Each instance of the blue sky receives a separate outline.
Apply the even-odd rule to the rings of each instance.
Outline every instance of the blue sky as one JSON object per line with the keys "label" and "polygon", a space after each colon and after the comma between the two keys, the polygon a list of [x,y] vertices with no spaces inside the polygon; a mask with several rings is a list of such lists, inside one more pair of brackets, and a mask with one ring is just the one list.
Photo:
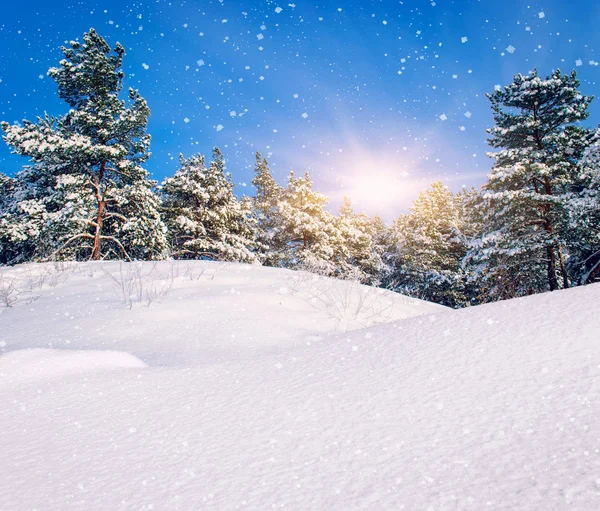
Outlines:
{"label": "blue sky", "polygon": [[[481,185],[490,167],[485,129],[493,123],[485,93],[511,81],[513,75],[537,68],[542,75],[556,68],[578,71],[583,94],[595,94],[600,76],[597,26],[600,19],[600,6],[594,0],[541,2],[470,0],[341,1],[132,0],[33,1],[4,4],[0,18],[0,120],[15,122],[47,113],[64,114],[67,106],[57,98],[55,84],[45,73],[61,59],[60,44],[79,38],[92,26],[113,45],[119,40],[127,50],[124,65],[126,85],[138,88],[151,107],[152,156],[147,166],[155,180],[176,172],[179,154],[208,153],[215,144],[223,150],[239,193],[249,193],[256,149],[269,158],[275,177],[283,184],[290,169],[298,173],[310,170],[318,189],[330,196],[334,208],[347,193],[361,210],[391,218],[406,208],[418,191],[439,178],[453,188]],[[0,170],[12,174],[26,162],[0,143]],[[600,99],[593,103],[589,125],[600,124]]]}

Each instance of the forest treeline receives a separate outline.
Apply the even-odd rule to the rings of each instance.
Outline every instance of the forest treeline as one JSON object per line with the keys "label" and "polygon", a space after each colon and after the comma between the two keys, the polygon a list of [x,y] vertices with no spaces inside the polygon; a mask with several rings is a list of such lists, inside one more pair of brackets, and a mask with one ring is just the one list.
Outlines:
{"label": "forest treeline", "polygon": [[18,154],[29,158],[29,164],[13,176],[0,173],[0,265],[49,260],[106,260],[208,259],[245,262],[307,271],[382,287],[453,307],[459,307],[585,284],[600,279],[600,131],[583,127],[592,98],[581,93],[575,72],[542,78],[536,73],[515,76],[514,81],[488,95],[496,123],[488,132],[494,166],[481,190],[463,190],[456,195],[438,181],[418,196],[410,210],[388,226],[379,218],[355,212],[347,198],[335,215],[327,211],[327,197],[315,190],[309,174],[297,176],[291,171],[285,186],[275,182],[266,159],[257,153],[254,179],[255,197],[237,197],[221,151],[215,148],[208,162],[203,155],[181,156],[179,170],[160,184],[151,180],[143,165],[149,157],[150,137],[146,130],[150,109],[137,90],[123,91],[123,47],[118,43],[113,49],[93,28],[82,40],[62,48],[64,59],[48,72],[70,110],[64,115],[15,124],[1,123],[5,142]]}

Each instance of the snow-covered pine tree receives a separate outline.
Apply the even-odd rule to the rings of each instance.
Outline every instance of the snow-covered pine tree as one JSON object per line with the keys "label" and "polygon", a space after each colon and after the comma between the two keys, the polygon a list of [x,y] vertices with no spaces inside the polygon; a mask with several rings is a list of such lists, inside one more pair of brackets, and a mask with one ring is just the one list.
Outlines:
{"label": "snow-covered pine tree", "polygon": [[330,242],[335,235],[334,217],[323,209],[327,203],[327,198],[322,194],[313,190],[313,184],[307,171],[303,177],[296,177],[291,170],[288,180],[288,186],[284,191],[278,206],[282,221],[279,234],[285,241],[285,257],[283,265],[289,268],[298,268],[324,275],[335,275],[336,266],[332,259],[334,252]]}
{"label": "snow-covered pine tree", "polygon": [[465,233],[466,224],[463,212],[461,195],[454,195],[441,181],[432,183],[430,189],[420,194],[414,202],[409,214],[403,214],[396,220],[392,229],[394,234],[396,245],[394,268],[387,281],[387,287],[401,293],[452,307],[466,306],[465,277],[461,264],[466,252],[467,237]]}
{"label": "snow-covered pine tree", "polygon": [[226,177],[223,156],[219,149],[215,148],[213,152],[213,160],[207,169],[203,155],[194,156],[188,159],[180,155],[181,167],[173,177],[166,178],[162,185],[163,201],[163,217],[168,227],[171,249],[174,257],[182,259],[194,259],[205,258],[217,260],[257,263],[259,260],[256,253],[258,245],[255,239],[255,222],[251,214],[252,203],[247,197],[238,200],[234,193],[234,185],[230,177]]}
{"label": "snow-covered pine tree", "polygon": [[285,241],[281,236],[281,218],[278,207],[283,191],[271,175],[268,161],[257,151],[256,158],[255,173],[252,183],[256,190],[256,194],[253,200],[253,214],[256,219],[257,240],[261,247],[260,252],[262,263],[268,266],[279,266],[284,256],[285,248]]}
{"label": "snow-covered pine tree", "polygon": [[[12,192],[0,215],[0,237],[5,248],[9,247],[11,255],[6,261],[12,264],[33,260],[41,260],[51,257],[64,243],[63,239],[68,239],[87,227],[87,219],[93,207],[93,198],[84,184],[84,179],[70,171],[71,163],[49,157],[43,161],[36,162],[23,168],[12,180]],[[65,248],[61,255],[64,259],[77,257],[78,246],[74,244]],[[46,116],[38,121],[46,127],[52,127],[59,121]]]}
{"label": "snow-covered pine tree", "polygon": [[14,178],[10,177],[4,173],[0,172],[0,221],[5,213],[7,211],[14,200],[15,188],[15,182]]}
{"label": "snow-covered pine tree", "polygon": [[600,128],[595,133],[580,162],[579,182],[572,186],[569,203],[569,235],[567,239],[567,245],[570,256],[568,260],[569,270],[578,283],[584,284],[600,280]]}
{"label": "snow-covered pine tree", "polygon": [[129,89],[128,102],[118,99],[123,87],[122,65],[124,50],[118,42],[112,51],[104,39],[93,28],[84,37],[83,44],[72,40],[69,46],[60,48],[65,57],[57,68],[51,68],[48,73],[57,83],[59,96],[72,108],[61,118],[38,118],[37,123],[24,121],[22,126],[2,123],[5,141],[18,154],[29,157],[34,163],[16,178],[23,183],[23,198],[14,208],[16,223],[37,224],[37,234],[30,229],[37,259],[52,257],[86,257],[96,260],[111,257],[131,259],[137,257],[153,259],[163,257],[166,249],[166,234],[157,209],[157,200],[152,193],[153,182],[148,179],[148,173],[142,166],[149,156],[150,136],[145,133],[150,108],[136,90]]}
{"label": "snow-covered pine tree", "polygon": [[[64,245],[63,240],[68,239],[87,227],[87,220],[93,208],[93,199],[81,176],[62,172],[63,166],[39,162],[25,168],[19,172],[14,180],[15,185],[13,197],[4,217],[4,231],[14,247],[16,256],[13,263],[35,260],[41,260],[49,258]],[[77,243],[63,248],[61,258],[74,259],[86,256]]]}
{"label": "snow-covered pine tree", "polygon": [[2,172],[0,172],[0,212],[2,212],[5,205],[10,199],[12,197],[14,185],[14,179],[10,177]]}
{"label": "snow-covered pine tree", "polygon": [[338,270],[340,278],[349,278],[366,284],[379,285],[385,272],[385,265],[382,259],[384,251],[380,245],[376,244],[376,236],[380,225],[373,219],[362,213],[354,213],[349,197],[345,197],[338,211],[338,215],[335,219],[335,238],[329,242],[334,247],[334,258],[338,266]]}
{"label": "snow-covered pine tree", "polygon": [[15,200],[15,190],[16,184],[14,179],[1,172],[0,173],[0,265],[11,263],[18,253],[18,249],[10,234],[12,230],[12,219],[9,211],[10,211]]}
{"label": "snow-covered pine tree", "polygon": [[491,134],[490,145],[498,151],[489,155],[496,160],[483,191],[479,214],[482,231],[475,241],[468,259],[485,281],[491,295],[499,295],[507,280],[515,283],[515,293],[521,294],[551,290],[569,286],[565,249],[567,235],[569,190],[579,179],[578,160],[587,143],[589,131],[576,124],[588,117],[587,109],[592,98],[581,95],[575,72],[565,76],[558,70],[544,80],[535,71],[527,76],[517,75],[511,84],[488,95],[494,115],[495,126],[487,131]]}

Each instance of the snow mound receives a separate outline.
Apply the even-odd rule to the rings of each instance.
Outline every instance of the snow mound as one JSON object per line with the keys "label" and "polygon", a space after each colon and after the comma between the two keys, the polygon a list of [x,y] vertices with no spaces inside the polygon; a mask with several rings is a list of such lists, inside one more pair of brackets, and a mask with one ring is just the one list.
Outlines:
{"label": "snow mound", "polygon": [[34,264],[0,269],[9,278],[16,279],[23,293],[14,293],[15,304],[0,315],[0,353],[23,348],[45,348],[87,350],[115,350],[130,353],[152,366],[176,366],[247,358],[262,353],[270,353],[322,338],[330,333],[358,329],[380,323],[449,310],[441,306],[383,290],[301,272],[250,265],[201,261],[165,261],[157,263],[78,263],[56,269],[51,265]]}
{"label": "snow mound", "polygon": [[10,352],[0,357],[0,380],[3,385],[9,384],[30,383],[36,380],[74,375],[87,375],[93,372],[99,372],[117,369],[142,368],[147,366],[136,357],[128,353],[112,351],[79,351],[44,349],[24,349]]}
{"label": "snow mound", "polygon": [[[104,276],[71,278],[32,304],[7,310],[0,320],[11,346],[39,343],[42,326],[54,345],[67,338],[79,348],[86,342],[93,349],[104,349],[107,343],[131,346],[154,362],[169,357],[179,363],[149,366],[142,371],[88,371],[83,378],[52,378],[17,386],[0,384],[0,510],[212,509],[225,511],[241,509],[422,510],[600,510],[600,284],[456,311],[399,301],[411,318],[343,331],[287,290],[279,272],[228,267],[212,278],[184,283],[165,300],[150,307],[116,308]],[[216,347],[209,335],[219,333],[217,326],[237,336],[222,346],[228,357],[206,357]],[[190,326],[204,341],[191,345],[177,340],[190,337]],[[31,356],[14,351],[6,359]],[[341,310],[347,294],[337,297]],[[29,329],[16,322],[29,320]],[[302,337],[292,337],[303,326]]]}

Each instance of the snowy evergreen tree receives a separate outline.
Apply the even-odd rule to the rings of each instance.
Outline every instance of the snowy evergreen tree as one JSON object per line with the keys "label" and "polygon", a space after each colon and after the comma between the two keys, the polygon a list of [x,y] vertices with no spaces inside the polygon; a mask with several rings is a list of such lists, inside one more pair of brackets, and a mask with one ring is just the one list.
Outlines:
{"label": "snowy evergreen tree", "polygon": [[203,155],[198,155],[187,159],[181,156],[181,167],[174,176],[165,179],[162,186],[163,200],[163,217],[168,227],[171,249],[174,257],[184,259],[193,259],[206,258],[218,260],[248,262],[255,263],[259,261],[256,252],[258,245],[255,239],[255,222],[251,216],[252,202],[246,198],[238,200],[234,193],[234,185],[231,179],[226,176],[223,155],[216,147],[213,152],[213,160],[207,169]]}
{"label": "snowy evergreen tree", "polygon": [[488,95],[492,106],[496,125],[489,130],[491,146],[500,150],[489,155],[496,160],[492,172],[483,188],[482,200],[478,207],[479,224],[482,230],[474,241],[468,260],[475,273],[484,281],[490,295],[506,297],[506,281],[515,284],[514,294],[518,295],[568,287],[570,282],[566,261],[569,201],[572,197],[572,190],[581,179],[578,162],[587,144],[590,132],[576,124],[588,117],[587,108],[592,98],[581,95],[575,73],[564,75],[558,70],[544,80],[534,71],[530,76],[516,75],[513,83]]}
{"label": "snowy evergreen tree", "polygon": [[34,258],[41,259],[55,256],[98,259],[110,257],[131,259],[137,257],[151,259],[164,257],[166,247],[165,229],[158,212],[158,202],[152,191],[153,184],[142,164],[147,160],[150,137],[145,132],[150,109],[137,91],[130,89],[127,102],[120,99],[123,78],[122,65],[124,50],[118,42],[114,51],[92,28],[84,37],[84,44],[74,41],[62,49],[65,57],[57,68],[51,68],[48,73],[57,83],[59,96],[72,108],[61,118],[39,118],[37,122],[24,121],[22,126],[2,123],[6,143],[18,154],[29,157],[33,164],[17,176],[21,196],[13,208],[14,236],[30,237],[29,242],[35,246]]}
{"label": "snowy evergreen tree", "polygon": [[[87,218],[93,207],[92,197],[85,186],[84,181],[80,176],[60,172],[63,166],[40,162],[20,170],[15,179],[12,197],[0,219],[0,234],[12,248],[14,256],[11,262],[16,263],[32,260],[42,260],[52,256],[63,244],[62,240],[68,239],[87,226]],[[78,252],[78,245],[74,244],[65,248],[61,255],[65,258],[77,258]]]}
{"label": "snowy evergreen tree", "polygon": [[299,268],[325,275],[334,275],[336,266],[332,259],[334,252],[330,242],[335,233],[334,218],[324,209],[328,199],[323,195],[313,190],[313,184],[308,172],[302,177],[297,178],[291,170],[288,180],[288,185],[283,194],[278,206],[281,217],[281,225],[279,234],[285,241],[285,253],[284,266],[290,268]]}
{"label": "snowy evergreen tree", "polygon": [[0,173],[0,212],[4,211],[4,208],[9,201],[13,194],[14,184],[14,179],[1,172]]}
{"label": "snowy evergreen tree", "polygon": [[11,210],[15,201],[16,184],[14,179],[0,172],[0,265],[13,262],[16,257],[18,257],[19,249],[18,243],[12,239],[11,233],[13,230]]}
{"label": "snowy evergreen tree", "polygon": [[569,209],[569,235],[567,239],[567,245],[570,256],[568,262],[569,270],[578,283],[584,284],[600,280],[600,128],[595,133],[580,162],[579,182],[571,188],[571,192],[568,203]]}
{"label": "snowy evergreen tree", "polygon": [[393,228],[396,245],[395,261],[394,268],[387,281],[387,287],[404,294],[453,307],[464,306],[468,301],[465,285],[465,275],[462,268],[462,260],[466,254],[467,236],[467,226],[462,204],[464,196],[452,194],[440,181],[433,182],[430,189],[420,194],[410,209],[410,213],[402,215],[395,222]]}
{"label": "snowy evergreen tree", "polygon": [[337,272],[341,278],[349,278],[367,284],[378,285],[385,273],[386,267],[383,261],[384,248],[376,243],[378,231],[381,227],[379,223],[380,219],[375,220],[362,213],[358,214],[354,213],[349,197],[344,197],[344,201],[340,207],[335,222],[334,239],[329,242],[334,248],[334,259],[338,267]]}
{"label": "snowy evergreen tree", "polygon": [[256,219],[257,240],[261,247],[260,254],[264,265],[271,266],[279,266],[284,258],[285,248],[285,241],[281,234],[281,217],[278,206],[282,196],[283,191],[271,175],[268,162],[260,153],[256,151],[256,160],[255,173],[252,183],[256,190],[256,194],[253,200],[253,214]]}

